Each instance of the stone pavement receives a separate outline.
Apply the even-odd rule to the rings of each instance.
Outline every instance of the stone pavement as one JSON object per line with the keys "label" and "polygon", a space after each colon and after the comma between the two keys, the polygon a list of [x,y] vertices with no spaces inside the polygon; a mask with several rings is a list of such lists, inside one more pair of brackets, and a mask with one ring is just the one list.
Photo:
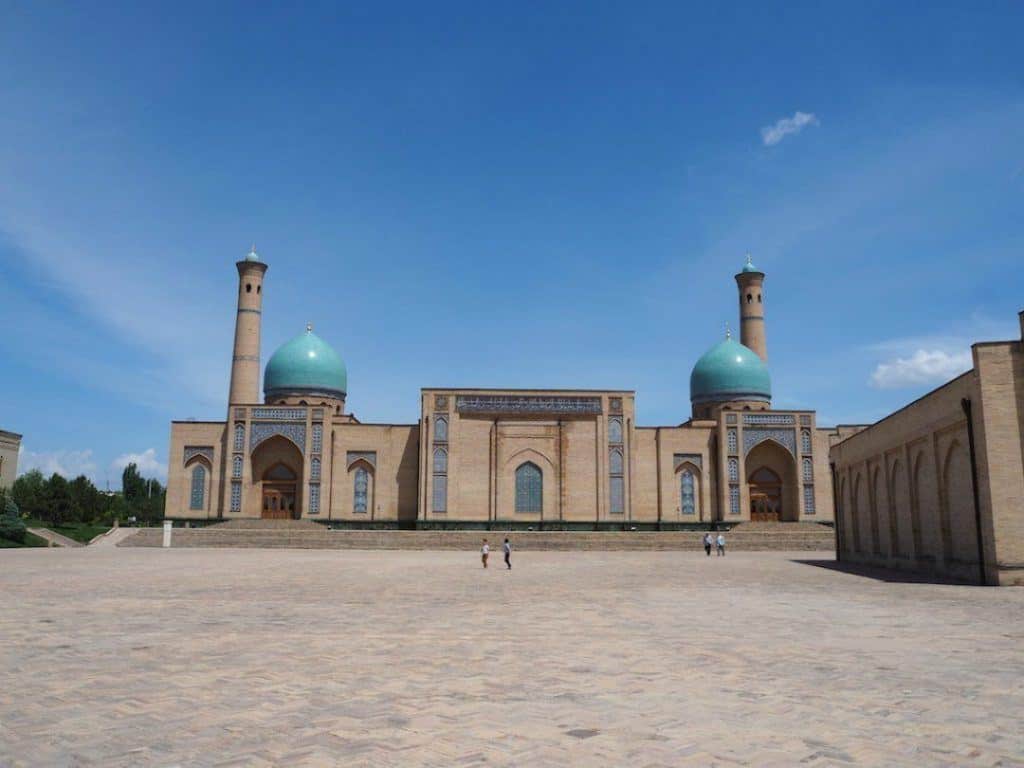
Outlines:
{"label": "stone pavement", "polygon": [[475,553],[93,548],[14,550],[0,554],[0,765],[56,766],[599,766],[1024,766],[1024,590],[891,582],[834,570],[826,555],[795,554],[734,552],[722,559],[689,552],[522,552],[507,573],[497,555],[485,573]]}

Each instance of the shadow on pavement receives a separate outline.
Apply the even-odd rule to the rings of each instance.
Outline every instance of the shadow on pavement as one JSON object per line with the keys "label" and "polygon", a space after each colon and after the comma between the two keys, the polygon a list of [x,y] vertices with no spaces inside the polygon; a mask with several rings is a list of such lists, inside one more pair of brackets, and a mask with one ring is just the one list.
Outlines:
{"label": "shadow on pavement", "polygon": [[944,584],[966,586],[976,586],[968,582],[958,581],[940,575],[926,574],[868,565],[860,563],[850,563],[832,560],[793,559],[794,563],[822,568],[889,583],[903,583]]}

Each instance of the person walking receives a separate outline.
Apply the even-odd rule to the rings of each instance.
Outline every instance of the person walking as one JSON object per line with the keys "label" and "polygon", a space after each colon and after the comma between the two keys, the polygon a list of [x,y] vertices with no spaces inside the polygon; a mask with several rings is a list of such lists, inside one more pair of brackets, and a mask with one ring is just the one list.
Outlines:
{"label": "person walking", "polygon": [[703,543],[707,556],[710,556],[711,551],[712,547],[712,538],[710,532],[706,532],[703,538]]}
{"label": "person walking", "polygon": [[725,539],[724,535],[720,532],[717,537],[717,556],[725,556]]}
{"label": "person walking", "polygon": [[505,538],[503,546],[504,556],[504,561],[506,565],[508,570],[511,570],[511,564],[510,559],[511,555],[512,547],[508,538]]}
{"label": "person walking", "polygon": [[483,568],[486,569],[488,566],[489,549],[488,540],[485,538],[482,545],[481,552],[481,556]]}

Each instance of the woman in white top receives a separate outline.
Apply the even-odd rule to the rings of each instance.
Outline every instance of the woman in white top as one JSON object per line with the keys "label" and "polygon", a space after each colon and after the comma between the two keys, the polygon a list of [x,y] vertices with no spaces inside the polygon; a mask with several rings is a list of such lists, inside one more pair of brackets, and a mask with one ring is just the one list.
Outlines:
{"label": "woman in white top", "polygon": [[483,539],[483,544],[481,550],[481,555],[483,568],[487,569],[488,565],[489,547],[487,539]]}

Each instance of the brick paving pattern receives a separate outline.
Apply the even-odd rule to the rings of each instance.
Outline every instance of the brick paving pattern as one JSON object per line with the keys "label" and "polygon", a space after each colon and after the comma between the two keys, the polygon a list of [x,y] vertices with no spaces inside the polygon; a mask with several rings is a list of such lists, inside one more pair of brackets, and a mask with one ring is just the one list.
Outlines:
{"label": "brick paving pattern", "polygon": [[497,552],[485,573],[476,553],[92,548],[7,551],[0,556],[0,765],[79,766],[643,766],[1024,766],[1024,590],[890,582],[797,562],[808,558],[827,566],[826,554],[735,552],[722,559],[691,552],[519,552],[507,573]]}

